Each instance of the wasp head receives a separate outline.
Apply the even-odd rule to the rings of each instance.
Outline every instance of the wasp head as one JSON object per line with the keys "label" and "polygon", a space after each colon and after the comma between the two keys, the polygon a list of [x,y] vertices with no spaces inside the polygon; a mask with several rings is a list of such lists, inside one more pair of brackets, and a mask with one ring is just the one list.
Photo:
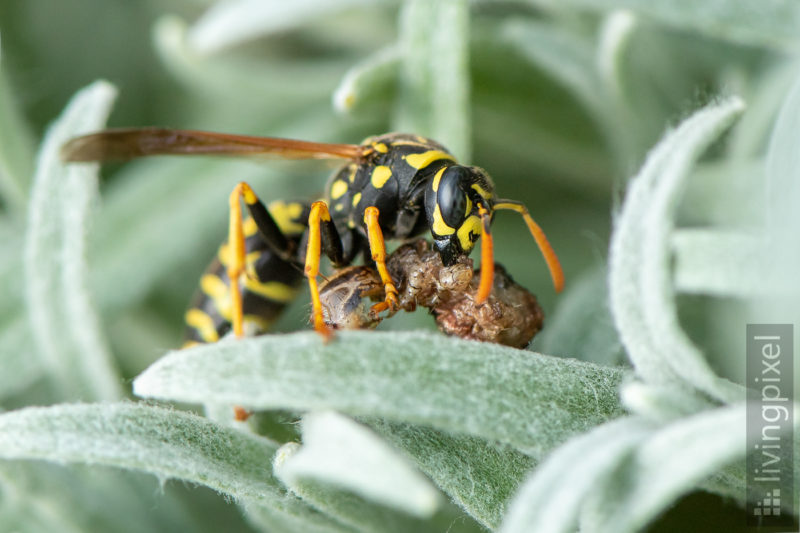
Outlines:
{"label": "wasp head", "polygon": [[494,194],[494,186],[490,178],[482,169],[454,164],[440,169],[435,175],[425,194],[425,208],[435,247],[439,253],[445,266],[450,266],[456,262],[459,257],[470,253],[491,218]]}

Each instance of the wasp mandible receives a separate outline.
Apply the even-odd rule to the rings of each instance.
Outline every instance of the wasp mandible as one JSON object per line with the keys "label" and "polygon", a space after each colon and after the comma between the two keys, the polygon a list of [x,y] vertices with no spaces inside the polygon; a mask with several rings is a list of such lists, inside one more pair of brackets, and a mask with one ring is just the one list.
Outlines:
{"label": "wasp mandible", "polygon": [[[494,272],[493,243],[490,225],[496,210],[510,210],[521,214],[547,263],[556,291],[563,289],[564,278],[560,263],[547,238],[521,202],[496,198],[494,183],[484,169],[459,164],[446,148],[432,140],[412,134],[391,133],[367,138],[361,145],[320,143],[269,137],[258,137],[165,128],[130,128],[105,130],[72,139],[62,149],[63,160],[73,162],[120,160],[156,155],[227,155],[250,156],[268,155],[291,159],[339,159],[347,161],[327,183],[324,198],[310,203],[275,202],[266,207],[247,183],[239,182],[229,197],[230,214],[228,239],[200,281],[200,295],[185,315],[192,341],[213,343],[232,328],[238,338],[246,332],[263,332],[291,298],[304,274],[311,292],[314,329],[329,339],[331,331],[324,321],[317,282],[323,252],[337,268],[351,264],[359,253],[374,263],[384,287],[385,299],[372,306],[372,313],[394,313],[398,310],[397,289],[386,267],[386,239],[408,239],[430,230],[434,245],[446,267],[468,254],[482,236],[480,279],[476,302],[483,303],[491,292]],[[243,220],[242,200],[250,216]]]}

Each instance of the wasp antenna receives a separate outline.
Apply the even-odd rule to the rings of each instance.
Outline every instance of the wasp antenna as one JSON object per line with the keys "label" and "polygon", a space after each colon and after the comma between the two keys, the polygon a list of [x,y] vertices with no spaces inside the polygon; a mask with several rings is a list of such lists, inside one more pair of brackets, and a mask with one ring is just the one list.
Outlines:
{"label": "wasp antenna", "polygon": [[494,274],[493,241],[490,229],[491,218],[488,210],[480,203],[478,207],[482,223],[481,263],[481,275],[476,300],[477,305],[485,302],[490,294],[492,289]]}
{"label": "wasp antenna", "polygon": [[548,267],[556,292],[562,292],[564,285],[564,274],[559,260],[542,229],[533,219],[524,205],[518,202],[511,200],[500,200],[494,204],[494,210],[510,210],[515,211],[521,215],[526,223],[544,258]]}

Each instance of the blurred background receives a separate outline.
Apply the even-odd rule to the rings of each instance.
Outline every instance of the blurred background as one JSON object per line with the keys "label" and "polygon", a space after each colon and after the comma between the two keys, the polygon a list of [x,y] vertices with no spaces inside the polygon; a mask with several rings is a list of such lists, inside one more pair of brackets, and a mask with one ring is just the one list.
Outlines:
{"label": "blurred background", "polygon": [[[23,267],[13,251],[21,249],[33,155],[44,132],[76,91],[101,78],[119,88],[109,127],[156,125],[356,144],[369,135],[405,130],[439,139],[465,162],[483,167],[493,176],[499,195],[525,202],[559,254],[568,280],[565,295],[555,295],[544,263],[522,220],[510,213],[498,214],[494,227],[496,257],[519,283],[536,293],[545,311],[547,328],[531,347],[542,352],[610,364],[627,364],[607,308],[605,272],[609,235],[626,186],[662,134],[694,110],[724,95],[741,95],[750,107],[743,126],[715,145],[701,163],[680,209],[681,226],[742,226],[759,219],[764,196],[751,186],[763,177],[753,161],[762,158],[775,114],[794,76],[789,22],[752,17],[745,7],[714,5],[710,15],[657,3],[597,1],[554,3],[544,1],[454,2],[331,0],[284,2],[169,0],[130,2],[123,0],[3,0],[0,4],[0,110],[18,134],[6,141],[6,156],[20,178],[2,194],[4,298],[1,344],[6,352],[30,353],[33,333],[10,309],[23,295],[12,274]],[[318,197],[333,167],[311,162],[256,162],[211,158],[160,158],[104,166],[100,197],[92,225],[90,263],[92,290],[115,360],[127,380],[181,341],[183,315],[200,275],[226,234],[227,195],[237,181],[248,180],[264,200]],[[751,309],[740,300],[697,292],[679,296],[681,322],[720,375],[743,383],[739,326]],[[208,531],[211,525],[245,528],[234,510],[202,489],[167,486]],[[5,409],[60,400],[41,381],[41,370],[28,360],[0,396]],[[306,330],[309,298],[304,291],[277,325],[277,331]],[[433,319],[420,312],[386,321],[381,329],[434,328]],[[149,480],[131,476],[135,483],[155,487]],[[145,505],[165,506],[160,495]]]}

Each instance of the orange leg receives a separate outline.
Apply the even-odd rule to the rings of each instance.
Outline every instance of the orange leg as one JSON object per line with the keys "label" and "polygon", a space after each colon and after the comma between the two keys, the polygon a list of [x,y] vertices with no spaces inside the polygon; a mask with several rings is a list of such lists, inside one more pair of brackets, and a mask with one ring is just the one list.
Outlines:
{"label": "orange leg", "polygon": [[304,272],[308,280],[312,301],[312,316],[315,330],[324,336],[326,342],[332,337],[332,330],[325,324],[317,281],[321,257],[321,223],[332,221],[326,202],[318,201],[312,204],[309,217],[308,244],[305,263]]}
{"label": "orange leg", "polygon": [[232,306],[232,315],[231,319],[234,335],[238,338],[243,337],[243,303],[240,288],[240,278],[245,269],[245,241],[243,227],[241,201],[243,197],[247,200],[255,196],[248,184],[241,182],[234,189],[229,198],[229,205],[230,209],[228,245],[229,256],[226,270],[230,283]]}
{"label": "orange leg", "polygon": [[388,309],[392,315],[399,309],[398,292],[386,267],[386,254],[385,243],[381,229],[378,222],[379,215],[379,211],[375,206],[370,206],[365,210],[364,221],[367,227],[368,239],[372,257],[376,264],[381,280],[384,285],[385,295],[384,301],[373,305],[371,309],[372,313],[376,314]]}
{"label": "orange leg", "polygon": [[243,224],[241,200],[255,223],[262,238],[272,251],[283,258],[292,257],[294,250],[289,245],[284,235],[263,204],[249,185],[241,181],[234,189],[229,198],[229,204],[230,214],[227,247],[229,253],[226,269],[230,284],[232,310],[231,317],[232,328],[236,337],[240,338],[244,335],[243,326],[243,308],[242,294],[240,288],[243,275],[248,276],[254,275],[246,269],[246,248]]}
{"label": "orange leg", "polygon": [[490,229],[490,215],[486,208],[479,204],[478,208],[482,223],[481,263],[481,276],[475,302],[480,305],[485,302],[491,293],[494,276],[493,241]]}

